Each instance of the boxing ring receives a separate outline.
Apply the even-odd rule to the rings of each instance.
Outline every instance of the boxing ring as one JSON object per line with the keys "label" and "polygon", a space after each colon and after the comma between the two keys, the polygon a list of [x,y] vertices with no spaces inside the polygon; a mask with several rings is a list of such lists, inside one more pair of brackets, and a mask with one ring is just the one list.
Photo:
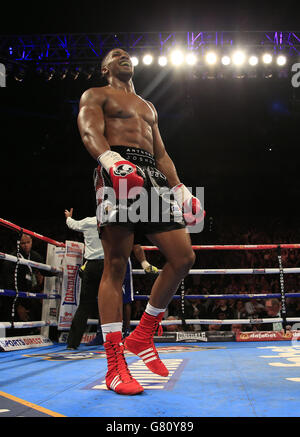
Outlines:
{"label": "boxing ring", "polygon": [[[194,250],[277,250],[278,268],[252,269],[193,269],[188,274],[205,275],[278,274],[280,284],[280,294],[258,294],[185,295],[183,282],[179,291],[173,298],[181,300],[181,314],[178,320],[162,320],[162,325],[183,325],[183,331],[155,338],[157,350],[170,373],[168,377],[161,377],[150,372],[139,358],[129,353],[125,354],[131,374],[145,387],[143,395],[123,397],[105,388],[106,359],[103,346],[90,346],[86,344],[91,338],[87,336],[76,351],[66,350],[66,332],[70,324],[70,317],[62,316],[62,299],[68,297],[68,284],[63,295],[66,268],[72,271],[72,284],[78,288],[79,279],[76,272],[81,263],[74,263],[71,270],[65,262],[66,252],[74,244],[73,257],[82,252],[81,243],[73,242],[61,243],[20,227],[1,218],[0,224],[17,232],[19,236],[24,233],[47,243],[47,260],[45,265],[0,252],[0,258],[16,264],[27,264],[34,268],[51,272],[54,276],[45,278],[44,293],[30,293],[25,290],[14,290],[0,289],[0,296],[21,297],[31,299],[43,299],[42,320],[26,322],[6,321],[0,323],[2,352],[0,356],[0,417],[106,417],[105,426],[113,426],[116,432],[126,418],[134,418],[138,422],[147,417],[146,428],[152,426],[153,418],[174,418],[169,427],[175,427],[175,418],[185,418],[179,421],[187,426],[190,417],[194,419],[205,417],[300,417],[300,354],[298,325],[300,318],[287,317],[286,297],[299,298],[300,293],[285,293],[285,274],[300,274],[300,268],[282,268],[281,249],[300,249],[300,244],[252,245],[225,245],[193,246]],[[260,319],[235,319],[231,320],[189,319],[185,318],[184,306],[187,299],[266,299],[275,297],[280,300],[282,308],[281,317]],[[225,330],[223,335],[207,335],[204,331],[194,332],[187,330],[188,325],[253,325],[267,323],[282,323],[284,329],[289,324],[293,329],[278,331],[231,332]],[[4,337],[5,329],[40,327],[41,335],[25,337]],[[55,327],[62,332],[58,343],[48,339],[50,327]],[[137,295],[135,300],[147,300],[149,296]],[[143,270],[135,269],[134,274],[146,274]],[[144,250],[158,250],[154,247],[143,246]],[[97,324],[98,320],[89,320],[88,324]],[[138,321],[131,320],[131,326],[137,325]]]}

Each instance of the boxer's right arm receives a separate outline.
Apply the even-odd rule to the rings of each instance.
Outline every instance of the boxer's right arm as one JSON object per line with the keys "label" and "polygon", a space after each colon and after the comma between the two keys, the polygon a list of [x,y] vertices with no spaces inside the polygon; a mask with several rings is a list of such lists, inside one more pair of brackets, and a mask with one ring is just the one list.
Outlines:
{"label": "boxer's right arm", "polygon": [[[129,195],[130,190],[135,187],[142,188],[144,183],[144,176],[142,171],[137,166],[126,160],[118,153],[110,150],[109,144],[104,135],[105,127],[105,122],[103,108],[106,100],[105,93],[94,89],[90,89],[83,93],[80,102],[80,109],[78,117],[78,125],[82,140],[90,155],[103,166],[110,176],[117,198],[125,198],[138,195],[138,191],[130,192],[133,194]],[[125,180],[126,184],[120,184],[121,180]]]}
{"label": "boxer's right arm", "polygon": [[92,88],[84,92],[81,98],[80,102],[78,118],[77,120],[80,133],[84,145],[91,156],[97,160],[100,155],[110,149],[109,145],[104,135],[105,124],[103,110],[103,106],[105,102],[105,94],[97,92]]}

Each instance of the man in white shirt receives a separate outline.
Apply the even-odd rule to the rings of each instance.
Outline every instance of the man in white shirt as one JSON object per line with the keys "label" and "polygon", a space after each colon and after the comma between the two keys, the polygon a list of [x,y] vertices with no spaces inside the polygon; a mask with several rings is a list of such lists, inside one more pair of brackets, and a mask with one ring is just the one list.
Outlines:
{"label": "man in white shirt", "polygon": [[73,318],[69,333],[67,345],[68,349],[77,349],[80,343],[81,339],[86,327],[88,318],[97,316],[98,312],[97,298],[99,285],[102,275],[104,264],[104,251],[98,234],[96,217],[87,217],[81,220],[75,220],[72,218],[73,212],[73,207],[69,210],[65,210],[66,223],[69,228],[83,234],[85,247],[84,250],[84,261],[81,288],[79,305]]}
{"label": "man in white shirt", "polygon": [[[279,300],[275,298],[270,298],[265,301],[265,309],[267,313],[268,317],[274,318],[279,317],[277,318],[281,318],[281,304]],[[273,322],[271,326],[269,325],[265,325],[265,329],[267,330],[280,331],[284,328],[281,322]]]}

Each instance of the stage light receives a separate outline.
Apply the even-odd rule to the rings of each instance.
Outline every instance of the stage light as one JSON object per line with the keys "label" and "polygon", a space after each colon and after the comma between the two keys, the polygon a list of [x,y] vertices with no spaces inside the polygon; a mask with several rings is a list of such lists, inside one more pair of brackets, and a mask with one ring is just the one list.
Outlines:
{"label": "stage light", "polygon": [[250,55],[249,61],[248,61],[251,66],[254,66],[258,64],[258,60],[257,56],[253,56],[255,55],[251,56]]}
{"label": "stage light", "polygon": [[158,64],[163,67],[164,66],[168,65],[167,64],[167,58],[164,56],[160,56],[158,59]]}
{"label": "stage light", "polygon": [[83,74],[86,80],[90,80],[93,75],[95,71],[95,68],[93,67],[89,67],[91,68],[86,67],[83,72]]}
{"label": "stage light", "polygon": [[233,74],[233,78],[236,79],[243,79],[247,76],[246,75],[245,73],[238,70],[236,70]]}
{"label": "stage light", "polygon": [[272,79],[273,77],[273,73],[270,71],[266,71],[268,72],[264,73],[264,78],[267,79]]}
{"label": "stage light", "polygon": [[263,56],[263,62],[266,64],[270,64],[272,61],[272,57],[269,53],[265,53]]}
{"label": "stage light", "polygon": [[222,64],[226,66],[230,64],[231,60],[229,56],[226,55],[222,57],[221,62]]}
{"label": "stage light", "polygon": [[143,63],[146,65],[150,65],[152,63],[153,59],[152,55],[148,54],[146,54],[143,58]]}
{"label": "stage light", "polygon": [[192,53],[188,53],[190,54],[187,54],[186,59],[187,64],[190,65],[195,65],[197,61],[197,60],[196,56]]}
{"label": "stage light", "polygon": [[139,64],[139,61],[137,57],[136,56],[132,56],[134,57],[131,57],[131,61],[133,66],[135,67],[136,66]]}
{"label": "stage light", "polygon": [[[82,68],[80,67],[77,67],[73,68],[70,72],[70,76],[73,80],[77,80],[79,76],[82,71]],[[48,78],[47,80],[49,80]]]}
{"label": "stage light", "polygon": [[171,60],[172,64],[177,66],[182,64],[184,59],[183,53],[179,50],[176,50],[172,52],[171,56]]}
{"label": "stage light", "polygon": [[60,80],[64,80],[67,77],[68,73],[68,69],[67,67],[63,67],[60,71],[59,74],[59,78]]}
{"label": "stage light", "polygon": [[280,55],[278,56],[276,61],[279,66],[282,66],[286,64],[286,57],[284,55]]}
{"label": "stage light", "polygon": [[232,59],[233,59],[233,63],[236,65],[242,65],[244,62],[245,58],[245,54],[242,52],[240,51],[238,51],[234,53]]}
{"label": "stage light", "polygon": [[[54,78],[56,71],[53,67],[50,67],[47,71],[47,73],[45,75],[45,80],[48,81],[52,80]],[[78,71],[78,76],[80,73],[80,71]],[[78,77],[77,75],[76,79]]]}
{"label": "stage light", "polygon": [[26,73],[25,69],[21,67],[22,68],[20,68],[16,71],[14,75],[14,79],[18,82],[23,82],[23,81],[25,77]]}
{"label": "stage light", "polygon": [[217,60],[216,54],[212,52],[209,52],[205,57],[207,63],[211,65],[215,64]]}
{"label": "stage light", "polygon": [[49,81],[53,79],[56,73],[56,70],[52,67],[48,65],[45,65],[43,66],[40,65],[36,67],[36,73],[46,81]]}

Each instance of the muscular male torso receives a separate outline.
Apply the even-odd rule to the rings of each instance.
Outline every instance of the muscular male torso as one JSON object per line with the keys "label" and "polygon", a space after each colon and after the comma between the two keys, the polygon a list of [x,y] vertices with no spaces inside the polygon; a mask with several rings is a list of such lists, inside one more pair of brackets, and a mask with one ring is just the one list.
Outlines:
{"label": "muscular male torso", "polygon": [[110,146],[119,145],[131,146],[141,148],[153,154],[153,134],[152,129],[156,119],[155,110],[151,103],[147,102],[135,93],[117,89],[110,86],[95,88],[94,91],[99,99],[99,104],[101,105],[104,116],[104,134]]}

